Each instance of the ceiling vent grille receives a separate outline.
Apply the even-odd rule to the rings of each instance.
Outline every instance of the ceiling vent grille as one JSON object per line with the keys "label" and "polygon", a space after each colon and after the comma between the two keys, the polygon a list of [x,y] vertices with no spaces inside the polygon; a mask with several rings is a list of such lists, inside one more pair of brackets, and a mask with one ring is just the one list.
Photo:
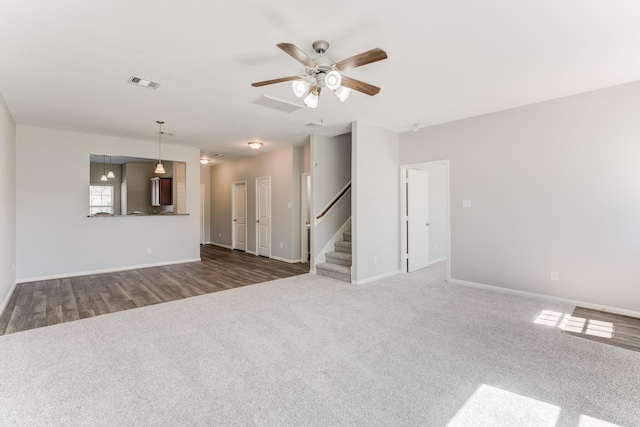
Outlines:
{"label": "ceiling vent grille", "polygon": [[266,95],[265,96],[255,99],[252,103],[287,113],[290,113],[304,108],[304,106],[290,102]]}
{"label": "ceiling vent grille", "polygon": [[314,129],[316,129],[320,128],[324,126],[322,123],[312,122],[306,124],[303,126],[308,127]]}
{"label": "ceiling vent grille", "polygon": [[157,89],[160,85],[160,83],[154,82],[149,80],[134,76],[130,76],[127,82],[136,85],[153,89]]}

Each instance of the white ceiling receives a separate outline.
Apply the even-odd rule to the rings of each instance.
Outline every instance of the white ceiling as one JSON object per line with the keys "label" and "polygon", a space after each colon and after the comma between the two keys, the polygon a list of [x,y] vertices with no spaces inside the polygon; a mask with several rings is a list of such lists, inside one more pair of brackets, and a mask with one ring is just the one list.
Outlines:
{"label": "white ceiling", "polygon": [[[229,159],[255,154],[245,143],[256,138],[264,142],[264,151],[304,143],[310,131],[304,124],[321,121],[329,128],[360,119],[397,132],[410,130],[414,123],[426,126],[597,89],[640,79],[640,3],[635,0],[536,0],[465,0],[364,2],[327,0],[307,3],[289,0],[275,2],[190,0],[170,1],[3,0],[0,17],[0,89],[17,123],[152,140],[158,138],[156,120],[165,120],[163,130],[176,133],[164,142],[199,147],[205,156],[222,152]],[[345,74],[383,88],[374,98],[354,91],[344,105],[328,91],[321,95],[319,108],[285,113],[251,103],[264,94],[299,104],[288,82],[254,89],[250,83],[303,73],[304,67],[275,46],[280,42],[291,42],[315,57],[310,44],[320,38],[332,43],[326,55],[337,61],[379,46],[388,53],[389,59],[351,70]],[[159,82],[161,87],[155,91],[126,83],[131,75]]]}

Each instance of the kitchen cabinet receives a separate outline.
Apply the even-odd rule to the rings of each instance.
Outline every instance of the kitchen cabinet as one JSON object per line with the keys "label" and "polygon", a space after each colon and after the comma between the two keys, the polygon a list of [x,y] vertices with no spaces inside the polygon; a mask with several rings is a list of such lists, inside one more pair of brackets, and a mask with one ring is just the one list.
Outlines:
{"label": "kitchen cabinet", "polygon": [[151,179],[151,206],[159,206],[172,205],[172,178],[165,178],[155,177]]}

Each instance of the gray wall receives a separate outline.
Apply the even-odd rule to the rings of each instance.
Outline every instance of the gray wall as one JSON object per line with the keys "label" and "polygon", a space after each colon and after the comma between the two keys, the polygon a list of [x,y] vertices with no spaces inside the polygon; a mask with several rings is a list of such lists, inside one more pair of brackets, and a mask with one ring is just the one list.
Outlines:
{"label": "gray wall", "polygon": [[[302,148],[289,146],[282,149],[231,162],[210,166],[211,184],[211,242],[231,247],[232,204],[231,193],[233,182],[247,181],[247,251],[255,254],[256,184],[256,178],[271,176],[271,213],[272,217],[271,236],[271,253],[273,257],[295,261],[299,259],[300,249],[299,240],[292,245],[292,224],[299,223],[300,209],[300,191],[294,192],[294,158]],[[295,179],[300,180],[299,173]]]}
{"label": "gray wall", "polygon": [[0,313],[8,301],[10,291],[17,278],[13,267],[16,259],[16,149],[16,126],[2,95],[0,93]]}
{"label": "gray wall", "polygon": [[[157,143],[99,135],[65,131],[22,125],[17,125],[17,225],[17,279],[23,281],[46,277],[58,277],[97,271],[161,264],[199,259],[198,219],[199,205],[199,149],[163,144],[163,155],[170,159],[187,162],[187,210],[192,215],[182,216],[107,217],[101,218],[87,217],[89,172],[89,153],[114,153],[132,157],[153,158],[157,152]],[[50,166],[55,164],[56,184],[52,189],[42,187],[49,178]]]}
{"label": "gray wall", "polygon": [[313,263],[325,262],[324,257],[318,255],[335,234],[352,215],[351,204],[349,197],[344,198],[320,221],[315,218],[326,208],[328,204],[352,178],[351,170],[352,156],[352,133],[348,133],[334,137],[315,134],[311,140],[312,199],[311,207],[312,213],[311,217],[314,228],[312,235],[313,252],[318,258]]}
{"label": "gray wall", "polygon": [[399,140],[398,134],[358,121],[353,124],[353,164],[352,219],[353,259],[352,278],[357,284],[398,273],[400,269],[400,197]]}
{"label": "gray wall", "polygon": [[[423,129],[401,135],[400,154],[401,164],[450,158],[451,224],[451,277],[455,279],[543,294],[636,311],[640,311],[640,243],[640,119],[640,82],[624,85]],[[559,281],[550,281],[550,271],[559,272]],[[471,208],[463,208],[461,204],[464,199],[471,201]]]}

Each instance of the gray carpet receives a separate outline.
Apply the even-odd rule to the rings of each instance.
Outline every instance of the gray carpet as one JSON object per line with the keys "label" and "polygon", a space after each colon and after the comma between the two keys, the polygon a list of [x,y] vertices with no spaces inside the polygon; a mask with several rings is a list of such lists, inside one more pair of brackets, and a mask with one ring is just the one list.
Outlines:
{"label": "gray carpet", "polygon": [[446,284],[442,264],[417,272],[359,286],[309,274],[0,337],[0,425],[329,425],[514,426],[552,426],[591,427],[640,425],[640,353],[561,334],[557,328],[533,323],[543,309],[571,313],[573,306]]}

